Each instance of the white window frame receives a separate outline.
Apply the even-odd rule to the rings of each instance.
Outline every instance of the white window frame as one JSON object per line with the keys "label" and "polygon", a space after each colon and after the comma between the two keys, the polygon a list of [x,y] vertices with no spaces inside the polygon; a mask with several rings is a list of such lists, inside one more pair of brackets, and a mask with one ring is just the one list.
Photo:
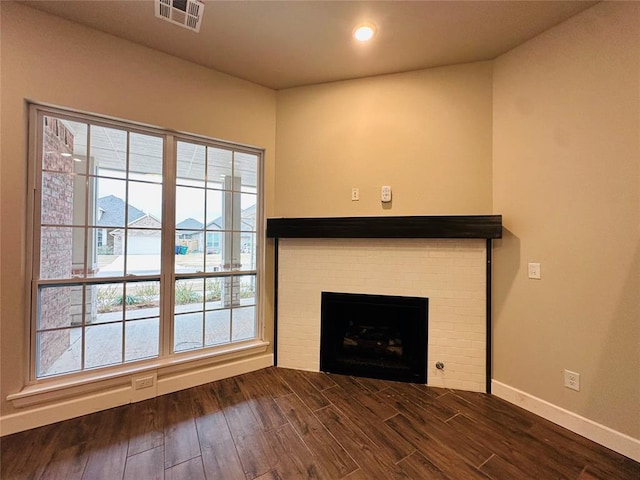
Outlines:
{"label": "white window frame", "polygon": [[[164,369],[168,372],[175,372],[193,367],[266,352],[269,343],[264,340],[265,231],[264,200],[264,149],[222,141],[216,139],[190,134],[184,134],[160,128],[54,107],[31,103],[29,107],[29,141],[27,249],[26,255],[27,279],[26,291],[29,297],[29,307],[26,313],[29,327],[26,334],[28,374],[25,385],[37,387],[10,396],[15,405],[35,403],[23,399],[32,395],[48,394],[59,389],[67,389],[91,381],[110,380],[144,371]],[[37,355],[36,346],[37,290],[43,282],[39,281],[39,256],[41,209],[40,184],[42,165],[42,116],[49,116],[135,132],[164,136],[163,174],[162,253],[160,279],[161,285],[159,357],[148,360],[141,360],[40,378],[36,374]],[[255,274],[257,285],[255,296],[256,329],[254,339],[183,352],[173,352],[174,298],[174,287],[177,275],[174,271],[176,178],[177,140],[213,146],[256,155],[258,159],[256,221],[256,260],[255,270],[211,273],[201,275],[208,278],[232,273],[238,275]],[[90,283],[92,279],[85,279],[84,283]]]}

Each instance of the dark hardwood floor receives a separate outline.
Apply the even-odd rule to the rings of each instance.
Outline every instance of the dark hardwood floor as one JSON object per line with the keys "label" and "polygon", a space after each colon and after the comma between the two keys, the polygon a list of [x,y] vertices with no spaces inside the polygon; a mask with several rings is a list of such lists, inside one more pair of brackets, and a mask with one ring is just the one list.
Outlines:
{"label": "dark hardwood floor", "polygon": [[271,368],[164,396],[1,438],[1,479],[132,479],[137,480],[164,479],[237,479],[258,480],[299,479],[505,479],[640,480],[640,464],[596,444],[490,395],[431,388],[424,386]]}

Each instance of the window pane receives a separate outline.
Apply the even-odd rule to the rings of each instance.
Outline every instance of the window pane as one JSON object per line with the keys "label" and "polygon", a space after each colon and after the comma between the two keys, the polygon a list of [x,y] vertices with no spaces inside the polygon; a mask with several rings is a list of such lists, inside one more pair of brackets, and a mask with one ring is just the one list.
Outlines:
{"label": "window pane", "polygon": [[230,343],[231,339],[231,312],[228,308],[223,310],[209,311],[205,312],[205,346],[210,346],[214,345]]}
{"label": "window pane", "polygon": [[130,150],[129,167],[130,177],[135,174],[137,179],[142,179],[153,182],[162,183],[163,153],[163,138],[144,134],[134,133],[130,133]]}
{"label": "window pane", "polygon": [[159,317],[160,291],[160,281],[151,282],[127,283],[127,302],[125,306],[125,317],[127,320],[154,317]]}
{"label": "window pane", "polygon": [[256,235],[252,233],[247,233],[243,232],[241,236],[241,263],[240,270],[256,270]]}
{"label": "window pane", "polygon": [[91,125],[90,132],[90,157],[93,163],[93,168],[127,171],[127,131],[101,126]]}
{"label": "window pane", "polygon": [[203,296],[203,291],[204,279],[184,279],[175,281],[175,313],[181,313],[198,311],[202,311],[204,303]]}
{"label": "window pane", "polygon": [[41,227],[40,250],[40,279],[62,279],[83,276],[84,268],[84,229],[73,227]]}
{"label": "window pane", "polygon": [[209,188],[221,189],[224,182],[224,178],[232,176],[232,152],[229,150],[212,147],[208,147],[207,151],[208,173],[207,183]]}
{"label": "window pane", "polygon": [[127,322],[125,328],[125,361],[130,361],[159,356],[159,332],[160,322],[159,318],[150,318],[145,320],[131,321]]}
{"label": "window pane", "polygon": [[257,155],[240,152],[236,152],[234,159],[235,159],[234,168],[234,176],[241,177],[241,190],[244,192],[255,192],[257,187],[258,158]]}
{"label": "window pane", "polygon": [[204,213],[205,207],[205,190],[196,188],[184,187],[176,187],[176,220],[177,224],[190,219],[204,225],[205,217]]}
{"label": "window pane", "polygon": [[206,232],[207,240],[207,254],[205,259],[206,263],[206,272],[214,272],[221,271],[222,269],[221,241],[222,235],[220,232]]}
{"label": "window pane", "polygon": [[204,186],[205,178],[205,146],[179,141],[177,144],[177,177],[176,184],[183,185]]}
{"label": "window pane", "polygon": [[109,283],[92,286],[95,291],[96,302],[95,314],[89,319],[87,319],[87,323],[100,323],[118,321],[123,319],[123,304],[126,304],[126,298],[124,292],[124,283]]}
{"label": "window pane", "polygon": [[87,125],[85,124],[45,116],[43,119],[43,147],[42,170],[59,172],[72,173],[77,168],[74,164],[74,159],[79,160],[84,165],[83,161],[86,156],[86,147]]}
{"label": "window pane", "polygon": [[223,228],[223,217],[222,219],[223,211],[223,192],[219,190],[207,190],[206,195],[206,206],[207,210],[206,215],[207,222],[205,227],[209,230],[219,230]]}
{"label": "window pane", "polygon": [[43,172],[42,177],[41,224],[72,225],[84,225],[85,221],[85,207],[86,177],[82,175]]}
{"label": "window pane", "polygon": [[[81,307],[82,298],[82,290],[78,293],[76,289],[82,287],[58,286],[53,286],[49,287],[41,287],[39,291],[39,304],[36,328],[39,330],[69,327],[72,325],[74,318],[79,324],[81,317],[74,317],[74,313],[77,314],[77,309],[72,310],[72,305],[76,304]],[[78,302],[78,295],[80,298]]]}
{"label": "window pane", "polygon": [[41,377],[77,371],[81,370],[81,352],[74,347],[79,344],[81,335],[81,329],[79,328],[40,332],[36,336],[37,349],[36,362],[37,376]]}
{"label": "window pane", "polygon": [[255,307],[251,306],[252,307],[246,307],[233,309],[232,314],[233,321],[232,324],[232,341],[237,341],[249,339],[255,337]]}
{"label": "window pane", "polygon": [[134,181],[128,181],[128,199],[129,209],[128,226],[133,227],[156,226],[162,219],[162,186],[158,184]]}
{"label": "window pane", "polygon": [[236,225],[233,229],[245,231],[256,231],[256,219],[257,197],[255,194],[245,194],[247,193],[241,195],[241,225],[239,229]]}
{"label": "window pane", "polygon": [[123,326],[122,322],[108,324],[94,325],[86,327],[85,348],[85,368],[92,368],[120,363],[122,362],[122,346]]}
{"label": "window pane", "polygon": [[161,257],[161,230],[143,229],[127,229],[126,273],[132,275],[152,275],[160,273]]}
{"label": "window pane", "polygon": [[219,278],[209,278],[205,280],[205,309],[210,310],[220,308],[221,304],[222,294],[222,289],[223,279]]}
{"label": "window pane", "polygon": [[204,271],[204,261],[206,249],[204,237],[204,233],[200,231],[193,231],[181,230],[176,232],[176,238],[174,254],[175,260],[175,273],[195,273]]}
{"label": "window pane", "polygon": [[93,264],[93,271],[92,276],[107,276],[111,271],[111,274],[119,268],[119,272],[115,275],[122,275],[122,265],[118,266],[113,264],[118,261],[119,255],[115,253],[115,239],[118,234],[118,229],[98,228],[91,228],[88,232],[94,243],[95,257]]}
{"label": "window pane", "polygon": [[[123,250],[124,250],[122,237],[124,233],[124,229],[95,229],[102,231],[103,245],[100,247],[96,247],[96,262],[93,276],[100,277],[115,277],[124,275],[124,259]],[[94,232],[94,238],[97,244],[97,232]]]}
{"label": "window pane", "polygon": [[174,343],[174,351],[177,352],[194,349],[198,349],[203,347],[203,312],[184,314],[175,316]]}
{"label": "window pane", "polygon": [[255,304],[256,288],[256,275],[241,275],[243,276],[234,277],[238,280],[239,294],[240,304],[244,306],[245,305],[251,305]]}
{"label": "window pane", "polygon": [[144,215],[142,211],[130,205],[125,218],[126,202],[126,181],[109,178],[99,177],[94,177],[97,193],[97,197],[95,213],[89,220],[89,225],[92,225],[110,228],[124,227],[128,221],[134,221]]}

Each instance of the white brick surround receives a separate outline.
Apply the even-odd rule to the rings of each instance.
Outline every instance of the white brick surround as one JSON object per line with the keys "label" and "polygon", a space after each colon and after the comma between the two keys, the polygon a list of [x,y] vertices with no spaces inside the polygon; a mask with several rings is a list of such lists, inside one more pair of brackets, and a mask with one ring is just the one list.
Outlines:
{"label": "white brick surround", "polygon": [[[278,366],[313,371],[319,371],[321,291],[428,297],[429,302],[427,385],[483,392],[486,388],[486,241],[482,239],[279,239],[278,266]],[[434,368],[437,361],[445,362],[444,372]]]}

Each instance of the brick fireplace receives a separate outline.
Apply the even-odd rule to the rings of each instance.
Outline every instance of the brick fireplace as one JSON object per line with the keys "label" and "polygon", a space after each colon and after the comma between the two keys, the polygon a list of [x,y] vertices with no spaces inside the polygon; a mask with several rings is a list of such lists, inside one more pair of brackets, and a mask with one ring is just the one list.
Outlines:
{"label": "brick fireplace", "polygon": [[[278,366],[319,372],[320,364],[321,292],[338,292],[360,294],[422,297],[429,298],[427,346],[427,385],[484,392],[490,380],[490,284],[491,238],[499,238],[501,230],[500,216],[473,217],[379,217],[352,219],[335,219],[333,226],[324,224],[333,219],[303,219],[302,227],[289,228],[294,219],[269,219],[267,235],[277,239],[277,313],[276,357]],[[471,219],[471,224],[479,218],[488,220],[490,227],[469,226],[463,219]],[[445,364],[443,369],[436,368],[437,361]],[[426,226],[416,229],[416,221]],[[349,228],[343,225],[351,220]]]}

